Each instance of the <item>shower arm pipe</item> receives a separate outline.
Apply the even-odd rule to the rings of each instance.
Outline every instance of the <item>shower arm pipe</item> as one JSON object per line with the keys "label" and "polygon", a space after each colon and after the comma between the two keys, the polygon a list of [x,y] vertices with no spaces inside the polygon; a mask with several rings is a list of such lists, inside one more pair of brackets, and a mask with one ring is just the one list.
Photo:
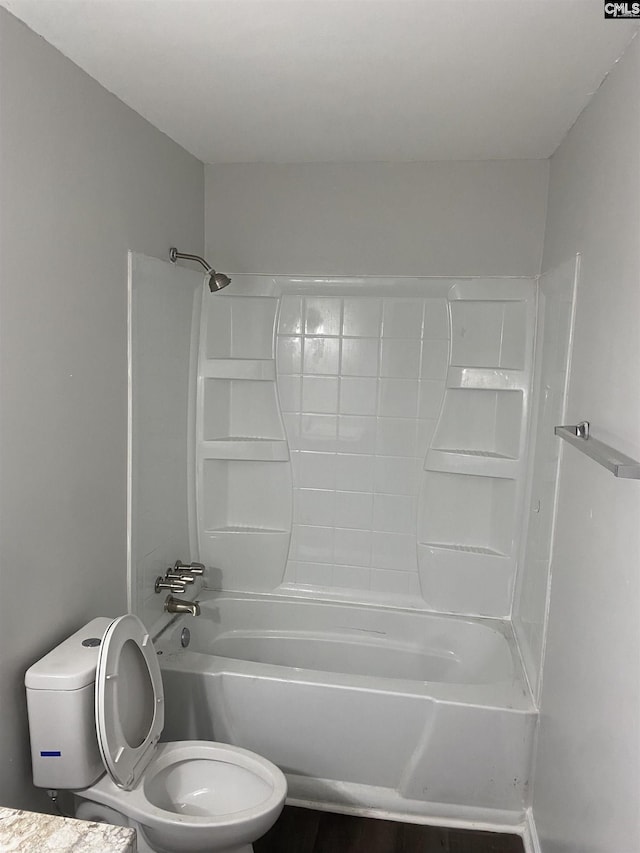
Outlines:
{"label": "shower arm pipe", "polygon": [[211,292],[216,292],[229,285],[231,281],[230,277],[223,273],[217,272],[200,256],[194,254],[179,252],[175,246],[169,249],[169,261],[175,264],[178,258],[194,261],[202,265],[204,268],[208,277],[208,285]]}
{"label": "shower arm pipe", "polygon": [[173,264],[179,259],[191,260],[201,264],[207,272],[213,272],[213,269],[203,258],[198,255],[180,252],[175,248],[171,248],[169,255],[170,260]]}

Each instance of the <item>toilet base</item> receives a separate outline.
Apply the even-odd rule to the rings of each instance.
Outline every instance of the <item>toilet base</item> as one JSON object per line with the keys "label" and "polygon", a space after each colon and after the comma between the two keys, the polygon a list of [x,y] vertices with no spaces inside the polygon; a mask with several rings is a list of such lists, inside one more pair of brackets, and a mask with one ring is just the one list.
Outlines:
{"label": "toilet base", "polygon": [[[156,848],[151,847],[139,826],[134,821],[130,821],[130,825],[136,829],[137,837],[137,853],[157,853]],[[237,847],[212,850],[211,853],[254,853],[254,847],[250,844]]]}
{"label": "toilet base", "polygon": [[[137,839],[137,853],[157,853],[156,848],[151,847],[140,828],[140,826],[133,821],[129,821],[131,826],[136,829]],[[211,853],[254,853],[254,847],[250,844],[237,847],[212,850]]]}
{"label": "toilet base", "polygon": [[[142,831],[140,831],[139,825],[137,825],[132,821],[131,823],[132,827],[136,829],[137,837],[137,853],[157,853],[157,850],[149,845]],[[211,853],[254,853],[254,847],[250,844],[237,847],[211,850]]]}
{"label": "toilet base", "polygon": [[[137,853],[159,853],[156,849],[149,845],[142,829],[138,823],[120,812],[107,806],[90,801],[78,799],[78,803],[75,814],[77,819],[120,826],[125,826],[136,829]],[[254,853],[253,845],[249,844],[237,847],[212,850],[212,853]]]}

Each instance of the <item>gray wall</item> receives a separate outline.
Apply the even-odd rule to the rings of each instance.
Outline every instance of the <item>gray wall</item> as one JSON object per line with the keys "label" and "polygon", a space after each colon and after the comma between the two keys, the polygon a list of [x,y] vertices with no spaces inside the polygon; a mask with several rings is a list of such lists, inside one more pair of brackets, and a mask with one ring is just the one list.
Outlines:
{"label": "gray wall", "polygon": [[[544,668],[541,723],[534,796],[534,813],[544,853],[634,853],[640,850],[640,671],[640,482],[617,479],[570,446],[562,452],[546,661]],[[568,403],[567,423],[589,418],[595,435],[640,458],[640,196],[640,99],[640,42],[637,37],[552,158],[544,269],[551,269],[578,251],[583,253],[577,294],[574,344]]]}
{"label": "gray wall", "polygon": [[130,248],[163,258],[173,243],[197,253],[203,249],[203,166],[6,12],[0,8],[0,401],[0,803],[17,806],[43,805],[30,784],[26,714],[22,682],[24,670],[45,651],[95,615],[116,615],[126,610],[127,252]]}
{"label": "gray wall", "polygon": [[206,166],[206,250],[216,268],[238,273],[415,275],[458,276],[535,275],[540,272],[548,176],[548,161],[510,161],[289,165],[255,164]]}

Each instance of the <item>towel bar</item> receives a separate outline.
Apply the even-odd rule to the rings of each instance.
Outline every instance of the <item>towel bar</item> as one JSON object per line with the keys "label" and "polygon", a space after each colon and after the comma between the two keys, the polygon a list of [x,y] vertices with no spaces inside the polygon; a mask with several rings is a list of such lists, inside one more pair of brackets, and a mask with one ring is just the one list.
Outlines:
{"label": "towel bar", "polygon": [[588,421],[584,421],[576,425],[565,425],[555,426],[554,434],[565,440],[613,473],[615,477],[631,479],[640,479],[640,463],[632,458],[617,451],[608,445],[590,436],[590,425]]}

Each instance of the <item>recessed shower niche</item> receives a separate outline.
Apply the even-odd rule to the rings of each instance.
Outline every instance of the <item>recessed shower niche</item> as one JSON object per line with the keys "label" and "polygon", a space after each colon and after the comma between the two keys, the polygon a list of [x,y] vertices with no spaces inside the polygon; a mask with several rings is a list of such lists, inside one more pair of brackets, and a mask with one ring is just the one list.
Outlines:
{"label": "recessed shower niche", "polygon": [[202,437],[203,441],[246,440],[252,439],[285,440],[284,432],[279,414],[275,383],[267,381],[236,379],[212,379],[208,378],[203,380],[203,404]]}
{"label": "recessed shower niche", "polygon": [[203,465],[203,489],[204,505],[202,514],[205,531],[239,532],[252,530],[258,532],[270,531],[288,533],[291,522],[291,489],[286,467],[277,462],[237,460],[218,460],[206,459]]}
{"label": "recessed shower niche", "polygon": [[513,300],[480,300],[476,298],[459,298],[460,289],[452,291],[450,298],[452,334],[451,366],[492,367],[522,370],[525,364],[527,339],[524,333],[526,322],[525,303]]}
{"label": "recessed shower niche", "polygon": [[278,299],[266,297],[221,296],[216,300],[212,299],[204,300],[207,306],[206,323],[205,350],[203,354],[209,359],[229,358],[246,359],[271,359],[273,355],[273,332]]}
{"label": "recessed shower niche", "polygon": [[426,485],[418,531],[419,542],[436,548],[501,557],[510,555],[512,549],[514,534],[515,481],[503,478],[440,472],[432,472]]}
{"label": "recessed shower niche", "polygon": [[433,449],[456,454],[516,459],[520,456],[523,390],[487,389],[452,389],[447,390],[447,404],[444,408],[432,445]]}

